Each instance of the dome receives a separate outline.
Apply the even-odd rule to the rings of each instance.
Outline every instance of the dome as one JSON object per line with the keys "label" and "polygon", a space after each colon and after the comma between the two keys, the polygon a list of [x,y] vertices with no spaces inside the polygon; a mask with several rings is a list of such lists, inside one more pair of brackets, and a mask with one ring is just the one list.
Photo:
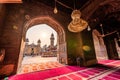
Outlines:
{"label": "dome", "polygon": [[40,38],[37,43],[41,43]]}
{"label": "dome", "polygon": [[71,15],[72,20],[73,19],[82,17],[81,16],[81,12],[78,10],[73,10],[72,14]]}
{"label": "dome", "polygon": [[26,38],[25,42],[29,42],[29,40],[30,39]]}

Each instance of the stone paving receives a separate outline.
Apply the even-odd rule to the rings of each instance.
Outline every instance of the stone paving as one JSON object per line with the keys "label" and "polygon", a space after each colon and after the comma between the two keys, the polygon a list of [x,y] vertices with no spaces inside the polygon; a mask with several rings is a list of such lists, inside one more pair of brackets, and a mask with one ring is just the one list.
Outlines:
{"label": "stone paving", "polygon": [[51,62],[57,62],[57,57],[47,57],[35,56],[25,56],[23,59],[22,64],[27,64],[38,63]]}
{"label": "stone paving", "polygon": [[55,67],[60,67],[65,66],[61,64],[57,61],[57,57],[48,57],[34,56],[25,56],[23,59],[22,64],[19,70],[18,69],[18,74],[31,72],[44,70],[48,69],[57,68]]}

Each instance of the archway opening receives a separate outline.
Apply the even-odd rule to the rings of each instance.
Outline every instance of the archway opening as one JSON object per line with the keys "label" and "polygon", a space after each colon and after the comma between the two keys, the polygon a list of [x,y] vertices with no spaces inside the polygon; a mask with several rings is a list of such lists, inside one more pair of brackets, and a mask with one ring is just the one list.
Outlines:
{"label": "archway opening", "polygon": [[104,43],[103,38],[99,35],[101,35],[95,28],[92,33],[93,37],[94,44],[95,48],[96,57],[98,61],[103,60],[107,60],[108,58],[106,47]]}
{"label": "archway opening", "polygon": [[[36,67],[35,65],[32,65],[32,70],[37,71],[38,71],[52,68],[63,66],[63,64],[67,64],[67,56],[66,43],[65,34],[64,30],[61,25],[56,22],[55,20],[50,17],[38,17],[40,18],[35,18],[28,21],[25,25],[23,29],[23,36],[21,42],[21,46],[19,58],[18,67],[17,73],[25,73],[30,71],[31,73],[31,69],[28,69],[28,66],[24,68],[28,70],[23,70],[23,72],[21,72],[21,67],[22,67],[21,63],[22,64],[25,56],[30,56],[34,57],[36,56],[38,57],[39,55],[39,60],[41,56],[41,62],[46,62],[46,60],[43,60],[43,56],[44,58],[46,57],[49,62],[52,60],[53,61],[58,61],[50,64],[50,63],[49,63],[45,64],[46,68],[42,65],[40,64]],[[27,31],[28,31],[33,28],[35,27],[33,26],[39,26],[42,25],[42,26],[43,27],[40,28],[46,28],[44,27],[43,26],[48,26],[49,26],[50,29],[52,29],[50,33],[47,33],[50,31],[43,31],[47,29],[41,29],[41,30],[43,32],[41,33],[36,33],[36,30],[33,30],[32,34],[35,34],[33,33],[41,35],[41,39],[40,37],[35,40],[36,41],[32,40],[31,40],[29,44],[28,41],[29,43],[29,38],[27,38]],[[38,46],[38,44],[39,44],[41,49],[39,50],[36,48],[32,46]],[[28,53],[26,49],[26,44],[30,45],[29,46]],[[48,39],[41,40],[42,36],[44,39],[45,37],[50,38]],[[45,42],[44,44],[43,41],[46,41],[47,40],[47,46]],[[54,59],[48,58],[49,57],[54,57]],[[25,61],[29,63],[33,61]],[[54,67],[50,67],[52,66],[54,65]],[[35,37],[35,36],[36,35],[32,36]],[[39,70],[38,69],[38,68],[39,65]],[[40,66],[40,65],[41,65],[41,69]],[[56,36],[56,40],[55,38]],[[39,31],[40,32],[40,29]],[[48,35],[50,36],[47,36]],[[36,60],[35,61],[36,63]],[[57,64],[59,65],[56,65]]]}
{"label": "archway opening", "polygon": [[56,56],[57,52],[57,32],[49,26],[46,24],[39,24],[41,25],[37,25],[30,27],[32,28],[29,28],[26,34],[25,47],[24,52],[24,56],[29,55],[36,56],[34,55],[39,55],[44,57],[47,56],[45,57],[55,56],[56,58],[57,54]]}

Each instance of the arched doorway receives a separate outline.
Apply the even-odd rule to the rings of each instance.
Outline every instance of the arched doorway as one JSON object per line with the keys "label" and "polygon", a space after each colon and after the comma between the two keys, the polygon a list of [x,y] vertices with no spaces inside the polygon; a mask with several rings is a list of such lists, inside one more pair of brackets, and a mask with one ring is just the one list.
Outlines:
{"label": "arched doorway", "polygon": [[94,43],[96,56],[97,60],[107,60],[108,58],[106,47],[105,45],[102,37],[100,37],[101,34],[95,29],[94,31],[93,29],[92,36],[93,34],[93,39]]}
{"label": "arched doorway", "polygon": [[58,43],[57,41],[57,50],[58,48],[57,53],[57,58],[59,62],[63,64],[67,64],[67,56],[66,43],[66,39],[65,32],[62,26],[54,19],[49,16],[40,16],[42,17],[38,17],[31,19],[29,19],[25,24],[23,28],[23,30],[21,42],[21,47],[19,56],[18,69],[20,68],[21,62],[23,58],[23,55],[25,44],[26,33],[29,28],[35,25],[40,24],[46,24],[52,27],[57,33],[58,34],[57,37],[58,41],[57,39]]}

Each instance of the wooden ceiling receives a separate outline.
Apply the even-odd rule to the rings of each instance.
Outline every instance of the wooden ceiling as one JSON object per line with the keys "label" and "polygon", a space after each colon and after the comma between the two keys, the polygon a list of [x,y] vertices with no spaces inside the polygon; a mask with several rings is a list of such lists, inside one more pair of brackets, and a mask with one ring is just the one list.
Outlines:
{"label": "wooden ceiling", "polygon": [[[58,2],[60,2],[74,9],[74,5],[75,5],[75,9],[77,9],[81,10],[82,14],[83,14],[83,18],[89,21],[89,23],[92,28],[100,27],[99,25],[102,24],[103,24],[103,25],[105,32],[109,33],[110,32],[117,30],[119,33],[120,31],[120,5],[119,7],[120,3],[120,0],[57,0],[57,4],[56,7],[57,5],[58,10],[62,11],[70,15],[72,13],[72,9],[67,8],[60,4]],[[53,8],[54,8],[55,4],[55,0],[23,0],[23,2],[42,3]],[[95,24],[94,27],[93,26],[92,24]]]}
{"label": "wooden ceiling", "polygon": [[[74,9],[74,8],[77,9],[81,9],[79,8],[83,7],[84,4],[88,2],[86,1],[90,1],[88,0],[56,0],[56,5],[58,9],[59,10],[64,12],[67,13],[71,14],[72,10],[72,9],[66,7],[60,4],[61,3]],[[37,3],[42,3],[53,8],[54,8],[55,4],[55,0],[23,0],[23,2],[28,2],[32,3],[30,2]],[[59,4],[59,2],[60,2],[60,3]]]}
{"label": "wooden ceiling", "polygon": [[93,14],[92,18],[91,19],[95,18],[93,19],[99,19],[99,23],[104,25],[103,26],[103,27],[106,33],[107,31],[108,33],[116,30],[116,31],[120,32],[120,5],[119,7],[120,3],[120,0],[107,0],[103,2],[102,2],[99,7]]}

